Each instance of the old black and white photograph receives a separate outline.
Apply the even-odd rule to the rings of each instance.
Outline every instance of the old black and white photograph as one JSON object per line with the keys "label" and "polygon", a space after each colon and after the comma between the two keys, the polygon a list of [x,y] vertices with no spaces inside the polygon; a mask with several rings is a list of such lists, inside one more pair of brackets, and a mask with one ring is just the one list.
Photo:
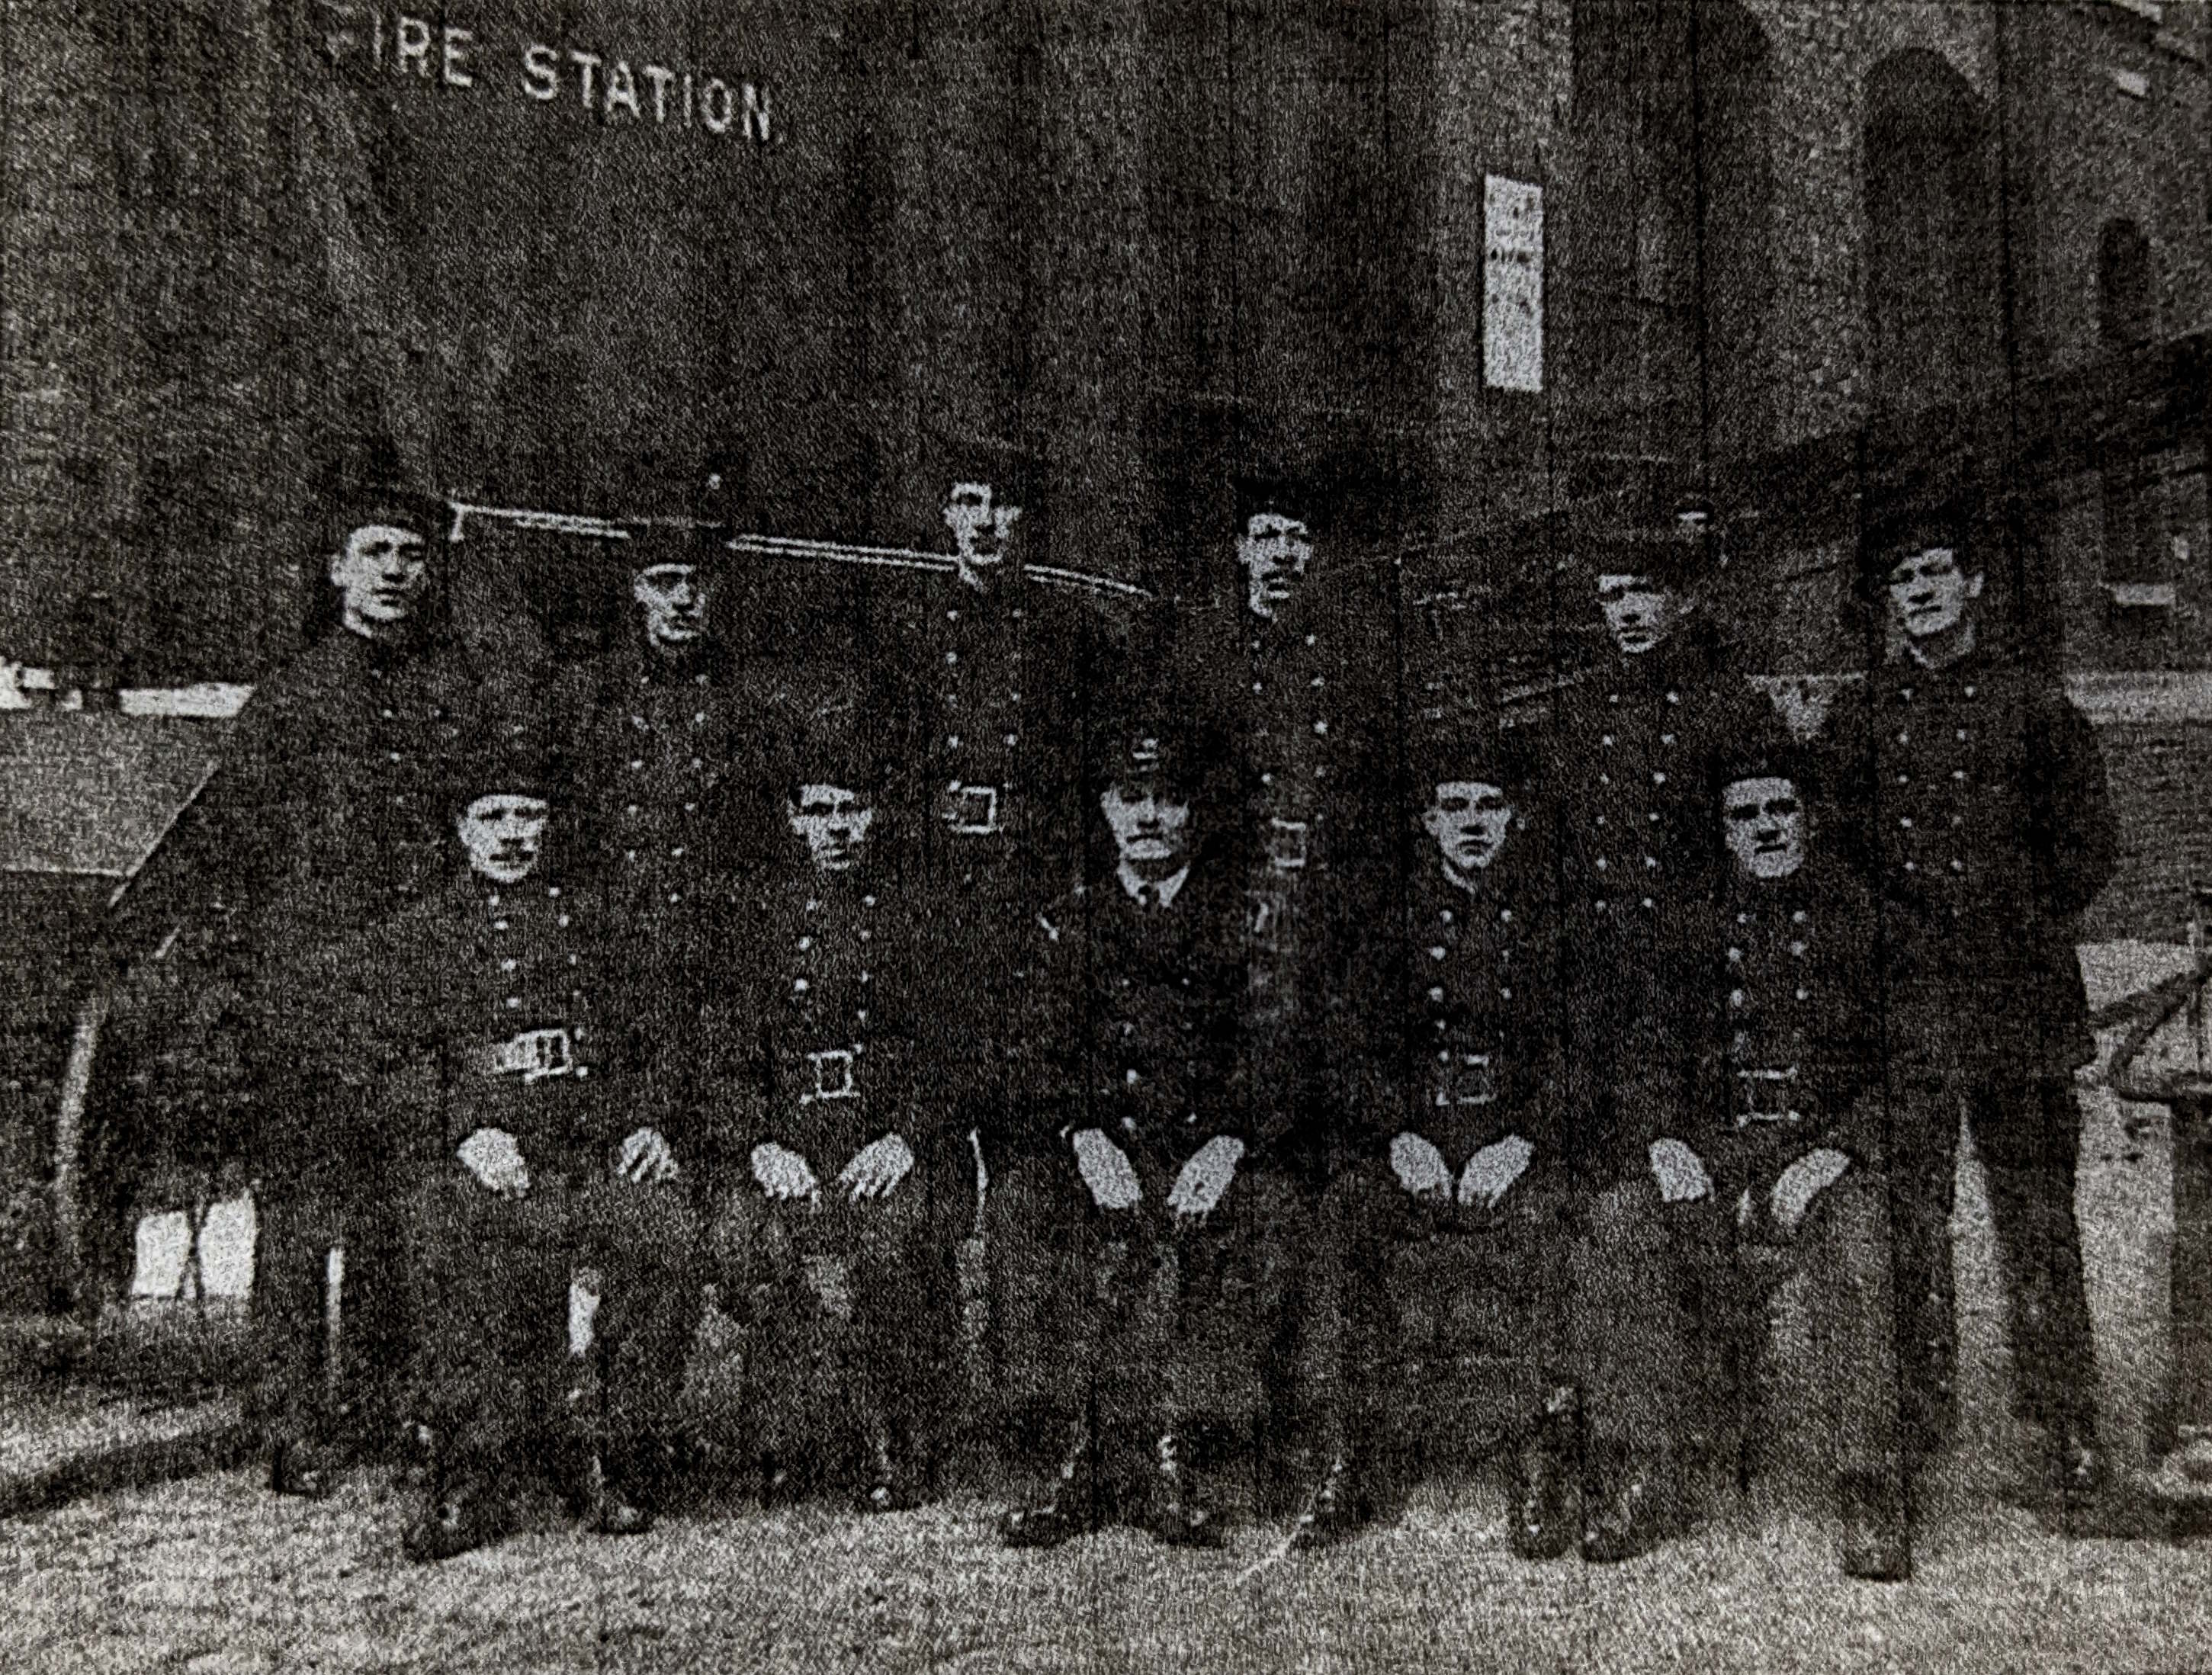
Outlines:
{"label": "old black and white photograph", "polygon": [[2212,1671],[2212,7],[2203,0],[6,0],[0,7],[0,1666],[64,1675],[567,1672]]}

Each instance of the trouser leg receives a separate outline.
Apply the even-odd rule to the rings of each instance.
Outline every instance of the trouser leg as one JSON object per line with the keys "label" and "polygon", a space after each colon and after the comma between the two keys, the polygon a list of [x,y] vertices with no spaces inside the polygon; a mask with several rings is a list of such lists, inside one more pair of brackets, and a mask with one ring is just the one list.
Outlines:
{"label": "trouser leg", "polygon": [[1510,1187],[1499,1205],[1475,1226],[1474,1235],[1493,1242],[1493,1271],[1498,1274],[1505,1344],[1500,1401],[1504,1423],[1516,1430],[1533,1424],[1557,1405],[1557,1392],[1577,1381],[1570,1323],[1573,1294],[1571,1193],[1556,1179],[1525,1179]]}
{"label": "trouser leg", "polygon": [[[1161,1209],[1169,1234],[1142,1302],[1149,1313],[1144,1327],[1164,1368],[1162,1428],[1182,1430],[1200,1421],[1218,1421],[1248,1434],[1264,1411],[1267,1353],[1281,1332],[1293,1289],[1297,1231],[1311,1207],[1290,1178],[1273,1168],[1241,1167],[1214,1209],[1205,1218],[1179,1218]],[[1343,1251],[1332,1230],[1323,1225],[1310,1249]]]}
{"label": "trouser leg", "polygon": [[938,1184],[918,1168],[880,1199],[846,1207],[848,1247],[852,1253],[853,1314],[847,1375],[866,1423],[879,1420],[924,1475],[947,1426],[944,1409],[957,1387],[947,1374],[956,1340],[956,1302],[945,1265],[947,1219],[933,1188]]}
{"label": "trouser leg", "polygon": [[2081,1116],[2070,1077],[2054,1077],[1986,1083],[1968,1095],[1968,1122],[1985,1174],[1994,1233],[2008,1296],[2008,1328],[2014,1365],[2027,1412],[2039,1423],[2089,1440],[2095,1436],[2099,1381],[2075,1204]]}
{"label": "trouser leg", "polygon": [[1310,1417],[1311,1449],[1323,1462],[1345,1456],[1353,1436],[1365,1429],[1362,1422],[1376,1385],[1375,1362],[1390,1339],[1386,1264],[1367,1259],[1374,1231],[1385,1225],[1391,1208],[1382,1199],[1387,1191],[1370,1169],[1357,1166],[1343,1168],[1304,1205],[1306,1242],[1296,1290],[1298,1383],[1302,1405]]}
{"label": "trouser leg", "polygon": [[1953,1434],[1956,1415],[1956,1326],[1951,1222],[1955,1191],[1959,1108],[1955,1089],[1947,1081],[1913,1079],[1897,1082],[1887,1098],[1887,1151],[1891,1211],[1898,1360],[1908,1435],[1917,1449],[1941,1448]]}
{"label": "trouser leg", "polygon": [[549,1387],[566,1343],[569,1265],[561,1193],[549,1184],[534,1182],[527,1198],[512,1200],[489,1191],[456,1164],[439,1170],[415,1195],[418,1341],[416,1382],[425,1419],[434,1429],[449,1469],[498,1472],[541,1432]]}
{"label": "trouser leg", "polygon": [[1047,1155],[1028,1155],[1005,1161],[994,1171],[987,1201],[988,1351],[1006,1443],[1018,1454],[1040,1463],[1058,1454],[1092,1371],[1097,1321],[1091,1297],[1089,1209],[1080,1181],[1063,1158]]}
{"label": "trouser leg", "polygon": [[1585,1424],[1591,1442],[1641,1453],[1663,1453],[1672,1447],[1678,1422],[1687,1324],[1681,1304],[1675,1253],[1656,1191],[1644,1181],[1627,1181],[1605,1188],[1589,1203],[1569,1259],[1572,1329],[1583,1387]]}
{"label": "trouser leg", "polygon": [[1843,1177],[1820,1193],[1800,1237],[1800,1265],[1809,1278],[1813,1345],[1826,1381],[1833,1464],[1839,1473],[1893,1480],[1902,1465],[1901,1413],[1888,1184],[1882,1173],[1855,1163]]}
{"label": "trouser leg", "polygon": [[686,1187],[677,1182],[640,1183],[608,1175],[580,1183],[569,1211],[569,1238],[577,1259],[587,1260],[601,1275],[601,1300],[594,1324],[593,1352],[600,1363],[603,1409],[595,1423],[602,1440],[617,1453],[668,1442],[676,1432],[689,1349],[703,1307],[702,1281],[695,1262],[699,1235]]}
{"label": "trouser leg", "polygon": [[319,1437],[333,1418],[327,1399],[325,1298],[328,1251],[338,1240],[341,1218],[334,1202],[319,1195],[265,1185],[257,1205],[258,1227],[251,1310],[258,1365],[256,1406],[271,1435],[283,1441]]}

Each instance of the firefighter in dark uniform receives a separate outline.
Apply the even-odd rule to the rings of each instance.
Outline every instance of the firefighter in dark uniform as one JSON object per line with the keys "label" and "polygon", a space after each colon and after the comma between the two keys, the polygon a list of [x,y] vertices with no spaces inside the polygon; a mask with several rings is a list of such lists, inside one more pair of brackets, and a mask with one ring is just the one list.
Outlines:
{"label": "firefighter in dark uniform", "polygon": [[1020,962],[999,954],[1025,944],[1035,913],[1081,879],[1081,719],[1101,646],[1111,643],[1113,616],[1097,600],[1047,580],[1048,510],[1033,461],[1009,448],[981,446],[953,453],[935,480],[941,536],[951,547],[950,572],[876,594],[874,644],[895,650],[898,668],[872,674],[900,776],[890,794],[912,829],[915,900],[937,944],[964,956],[937,962],[927,1004],[939,1041],[938,1077],[962,1131],[991,1134],[1036,1084],[1037,1067],[1021,1035],[1005,1027],[1024,1004],[1026,981]]}
{"label": "firefighter in dark uniform", "polygon": [[[686,1348],[701,1306],[692,1215],[683,1175],[682,1101],[670,1096],[616,960],[625,943],[592,892],[556,883],[539,865],[556,816],[552,785],[537,762],[505,754],[458,778],[456,828],[468,860],[419,904],[364,940],[350,964],[373,988],[386,1132],[404,1136],[420,1179],[409,1211],[421,1337],[414,1373],[420,1412],[434,1441],[434,1472],[427,1506],[403,1539],[410,1557],[434,1561],[498,1538],[511,1525],[516,1474],[532,1449],[550,1445],[574,1470],[569,1486],[592,1528],[620,1535],[648,1528],[672,1445]],[[599,1277],[592,1344],[598,1399],[589,1411],[564,1411],[572,1277],[586,1268]]]}
{"label": "firefighter in dark uniform", "polygon": [[589,800],[586,842],[604,886],[643,946],[652,949],[672,1019],[684,1017],[702,975],[719,968],[714,934],[727,923],[734,880],[760,865],[781,825],[781,776],[815,699],[793,664],[733,652],[722,619],[744,604],[717,531],[642,526],[610,548],[627,580],[626,630],[583,680],[570,719],[580,786]]}
{"label": "firefighter in dark uniform", "polygon": [[[1578,1174],[1585,1237],[1577,1247],[1577,1336],[1584,1346],[1583,1557],[1601,1562],[1635,1557],[1666,1538],[1680,1514],[1679,1423],[1686,1383],[1698,1369],[1667,1219],[1658,1205],[1692,1200],[1698,1180],[1660,1139],[1681,1133],[1693,1117],[1699,1080],[1717,1024],[1699,977],[1711,944],[1723,853],[1708,803],[1715,764],[1730,741],[1764,724],[1771,709],[1733,672],[1698,604],[1718,558],[1706,508],[1689,504],[1665,528],[1595,534],[1581,555],[1611,642],[1600,662],[1560,696],[1549,745],[1553,768],[1547,791],[1560,882],[1565,1144]],[[1620,1273],[1648,1277],[1624,1291]]]}
{"label": "firefighter in dark uniform", "polygon": [[[335,618],[298,658],[260,684],[244,709],[215,777],[137,884],[124,910],[130,941],[150,944],[181,926],[176,953],[196,973],[204,1007],[234,1039],[246,1089],[258,1090],[244,1141],[255,1176],[258,1226],[253,1309],[265,1362],[256,1403],[270,1439],[271,1483],[280,1492],[320,1495],[352,1446],[384,1446],[398,1431],[392,1370],[404,1367],[409,1343],[394,1219],[374,1157],[325,1139],[347,1131],[346,1097],[336,1082],[305,1076],[285,974],[418,899],[441,860],[443,776],[467,733],[507,725],[474,671],[432,633],[434,586],[447,515],[442,504],[392,486],[375,486],[348,500],[332,522],[327,570]],[[323,1369],[326,1253],[343,1243],[345,1367]],[[327,1091],[338,1103],[327,1114],[318,1104]],[[329,1411],[334,1388],[345,1412]]]}
{"label": "firefighter in dark uniform", "polygon": [[1908,1577],[1912,1550],[1898,1375],[1889,1183],[1886,1171],[1874,903],[1849,866],[1835,823],[1816,819],[1815,780],[1804,755],[1777,722],[1738,741],[1714,776],[1715,810],[1730,859],[1709,983],[1724,1025],[1705,1096],[1690,1125],[1660,1142],[1685,1148],[1711,1186],[1705,1205],[1724,1225],[1705,1233],[1709,1249],[1735,1252],[1733,1295],[1747,1318],[1739,1340],[1751,1364],[1773,1287],[1791,1271],[1806,1274],[1812,1288],[1809,1312],[1826,1388],[1845,1574],[1875,1581]]}
{"label": "firefighter in dark uniform", "polygon": [[2010,1308],[2017,1395],[2051,1445],[2034,1492],[2057,1492],[2062,1507],[2093,1498],[2106,1476],[2097,1429],[2098,1378],[2074,1204],[2081,1120],[2072,1072],[2094,1053],[2076,954],[2077,919],[2113,874],[2118,837],[2098,742],[2052,674],[2029,666],[1996,639],[1966,515],[1949,511],[1922,519],[1907,514],[1869,541],[1869,585],[1887,611],[1898,651],[1869,677],[1864,701],[1833,724],[1863,862],[1882,905],[1893,1172],[1897,1190],[1906,1383],[1916,1443],[1940,1447],[1950,1430],[1952,1345],[1948,1229],[1960,1103],[1984,1171]]}
{"label": "firefighter in dark uniform", "polygon": [[[1501,731],[1494,714],[1449,704],[1423,716],[1414,750],[1424,837],[1407,901],[1407,934],[1376,972],[1403,997],[1401,1055],[1387,1083],[1366,1099],[1367,1155],[1339,1165],[1323,1223],[1349,1235],[1316,1257],[1372,1268],[1389,1264],[1395,1247],[1441,1232],[1487,1240],[1510,1353],[1504,1389],[1493,1404],[1515,1439],[1511,1545],[1523,1557],[1556,1557],[1573,1538],[1565,1516],[1576,1390],[1567,1337],[1571,1188],[1556,1110],[1559,1060],[1555,883],[1542,811],[1533,803],[1537,773],[1521,731]],[[1398,1423],[1401,1416],[1380,1411],[1378,1375],[1402,1337],[1396,1286],[1379,1320],[1354,1320],[1337,1390],[1358,1412],[1361,1430]],[[1316,1545],[1350,1531],[1308,1520],[1297,1534]]]}
{"label": "firefighter in dark uniform", "polygon": [[1069,1445],[1049,1496],[1006,1515],[1001,1535],[1013,1547],[1053,1546],[1120,1517],[1176,1545],[1218,1546],[1224,1532],[1189,1451],[1199,1423],[1256,1415],[1261,1375],[1259,1350],[1279,1323],[1296,1192],[1249,1123],[1233,1036],[1243,985],[1241,881],[1223,864],[1234,843],[1201,791],[1203,763],[1218,758],[1188,726],[1139,724],[1107,755],[1114,768],[1098,801],[1112,847],[1085,885],[1042,914],[1041,983],[1080,994],[1079,1033],[1065,1099],[1026,1143],[1006,1146],[990,1187],[995,1305],[1060,1326],[1052,1350]]}
{"label": "firefighter in dark uniform", "polygon": [[[1240,1065],[1257,1141],[1281,1151],[1316,1199],[1359,1126],[1349,1109],[1398,1033],[1378,989],[1356,978],[1357,954],[1376,925],[1397,921],[1396,702],[1389,564],[1363,564],[1322,519],[1322,501],[1313,486],[1251,476],[1234,483],[1237,604],[1212,622],[1193,612],[1177,627],[1179,677],[1202,713],[1223,726],[1233,774],[1235,867],[1246,891],[1245,987],[1238,1014]],[[1304,1518],[1330,1528],[1362,1523],[1370,1514],[1350,1436],[1336,1427],[1345,1411],[1332,1388],[1345,1363],[1344,1323],[1358,1311],[1331,1287],[1370,1277],[1327,1262],[1314,1264],[1299,1284],[1297,1377],[1304,1405],[1320,1419],[1302,1441],[1315,1486]]]}
{"label": "firefighter in dark uniform", "polygon": [[826,719],[803,742],[785,792],[785,853],[755,887],[753,988],[730,1023],[747,1064],[733,1104],[745,1113],[732,1149],[738,1161],[716,1225],[726,1295],[746,1300],[751,1416],[769,1494],[799,1484],[825,1420],[859,1444],[862,1509],[884,1512],[917,1505],[927,1490],[942,1393],[937,1382],[953,1353],[951,1298],[942,1277],[940,1191],[968,1165],[966,1141],[945,1132],[945,1108],[922,1083],[918,1046],[930,1020],[915,1010],[916,924],[878,804],[882,776],[867,743],[848,719]]}

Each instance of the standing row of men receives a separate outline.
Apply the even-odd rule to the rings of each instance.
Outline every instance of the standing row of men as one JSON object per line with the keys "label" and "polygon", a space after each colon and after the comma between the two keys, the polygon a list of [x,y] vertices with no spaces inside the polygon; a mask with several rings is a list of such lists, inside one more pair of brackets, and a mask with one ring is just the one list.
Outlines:
{"label": "standing row of men", "polygon": [[[715,632],[718,548],[617,543],[635,627],[597,665],[473,670],[419,632],[441,520],[404,499],[354,508],[332,536],[338,627],[257,693],[225,767],[139,908],[191,924],[263,1096],[252,1143],[264,1227],[258,1279],[275,1486],[319,1493],[335,1456],[323,1304],[326,1252],[344,1247],[350,1360],[407,1375],[368,1384],[372,1429],[419,1420],[436,1453],[411,1552],[441,1557],[507,1527],[514,1461],[545,1434],[597,1528],[644,1528],[674,1457],[684,1356],[708,1279],[744,1324],[763,1486],[787,1493],[822,1430],[822,1406],[784,1399],[811,1376],[870,1508],[924,1496],[955,1357],[954,1247],[975,1217],[975,1146],[987,1168],[989,1341],[1005,1422],[1044,1484],[1005,1520],[1009,1543],[1049,1546],[1121,1517],[1182,1545],[1222,1538],[1195,1438],[1224,1422],[1255,1435],[1290,1391],[1308,1479],[1293,1542],[1315,1547],[1356,1532],[1385,1498],[1395,1248],[1444,1230],[1491,1249],[1512,1329],[1499,1405],[1510,1420],[1516,1551],[1610,1561],[1647,1551],[1680,1526],[1686,1404],[1755,1253],[1798,1252],[1846,1400],[1835,1429],[1844,1569],[1885,1578],[1910,1570],[1910,1472],[1948,1423],[1948,1193],[1960,1101],[1990,1173],[2025,1406],[2050,1435],[2051,1489],[2075,1499],[2096,1490],[2095,1379],[2073,1214],[2072,1070],[2087,1041],[2069,923],[2110,873],[2114,839],[2094,739],[2057,689],[1992,644],[1977,605],[1982,575],[1957,527],[1896,531],[1869,572],[1899,650],[1815,751],[1791,741],[1696,612],[1709,541],[1701,518],[1591,543],[1578,555],[1611,649],[1540,723],[1510,726],[1475,694],[1403,714],[1389,571],[1328,549],[1316,511],[1281,485],[1248,485],[1237,514],[1237,606],[1114,615],[1018,556],[1022,504],[982,470],[950,480],[948,572],[862,601],[870,660],[842,666],[732,655]],[[597,1276],[596,1376],[580,1413],[560,1357],[572,1275]]]}

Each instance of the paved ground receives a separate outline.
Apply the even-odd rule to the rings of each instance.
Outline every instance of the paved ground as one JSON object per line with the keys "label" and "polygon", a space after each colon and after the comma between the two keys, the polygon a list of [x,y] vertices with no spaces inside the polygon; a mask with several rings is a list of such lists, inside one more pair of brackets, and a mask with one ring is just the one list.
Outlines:
{"label": "paved ground", "polygon": [[1268,1533],[1246,1531],[1231,1553],[1189,1557],[1121,1532],[1048,1556],[1003,1554],[988,1541],[990,1507],[969,1501],[873,1522],[825,1509],[676,1521],[630,1543],[585,1538],[556,1523],[427,1572],[398,1560],[392,1533],[404,1507],[386,1484],[359,1482],[318,1508],[276,1505],[241,1472],[78,1503],[13,1526],[0,1570],[9,1627],[4,1661],[11,1670],[1144,1670],[1744,1669],[2143,1670],[2212,1667],[2212,1545],[2057,1538],[1973,1494],[1953,1493],[1924,1532],[1919,1579],[1903,1588],[1846,1584],[1832,1572],[1823,1523],[1780,1508],[1738,1508],[1669,1552],[1617,1569],[1519,1563],[1502,1549],[1495,1493],[1474,1484],[1418,1502],[1401,1522],[1320,1562],[1267,1565]]}
{"label": "paved ground", "polygon": [[[2005,1417],[2004,1361],[1984,1207],[1970,1171],[1959,1211],[1966,1441],[1929,1496],[1917,1581],[1901,1588],[1844,1583],[1833,1571],[1828,1523],[1810,1490],[1818,1417],[1802,1403],[1802,1329],[1784,1299],[1776,1471],[1753,1503],[1721,1490],[1705,1527],[1660,1556],[1613,1570],[1516,1563],[1503,1548],[1498,1492],[1481,1480],[1425,1490],[1401,1520],[1320,1562],[1269,1563],[1274,1532],[1245,1530],[1225,1556],[1176,1556],[1122,1532],[1049,1556],[1002,1554],[988,1539],[994,1506],[973,1498],[876,1522],[825,1508],[678,1518],[639,1541],[615,1544],[576,1534],[550,1509],[512,1542],[428,1572],[404,1564],[395,1549],[405,1504],[381,1478],[358,1480],[319,1508],[276,1504],[241,1471],[105,1496],[0,1525],[0,1666],[10,1671],[1031,1670],[1159,1671],[1565,1669],[2063,1671],[2212,1670],[2212,1542],[2058,1538],[1996,1494],[2021,1442]],[[2162,1381],[2170,1166],[2162,1110],[2124,1108],[2100,1092],[2089,1099],[2081,1206],[2106,1388],[2107,1434],[2124,1455],[2139,1457]]]}

